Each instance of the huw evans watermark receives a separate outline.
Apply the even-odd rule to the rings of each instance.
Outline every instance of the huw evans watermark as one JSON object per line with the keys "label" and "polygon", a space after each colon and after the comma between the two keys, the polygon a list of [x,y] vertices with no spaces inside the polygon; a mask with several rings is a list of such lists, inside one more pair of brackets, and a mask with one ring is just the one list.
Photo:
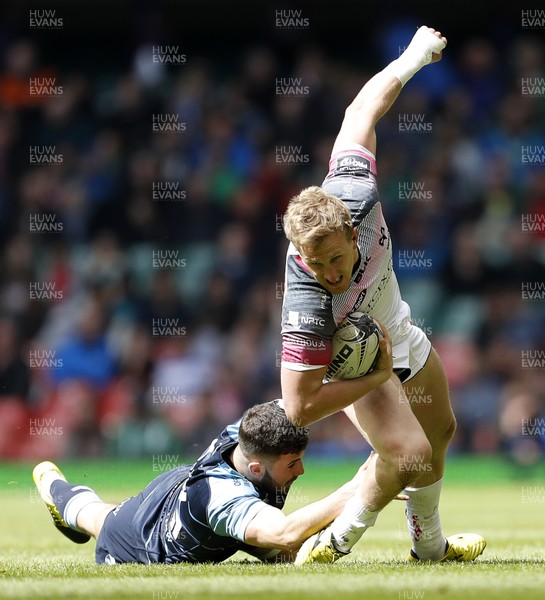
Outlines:
{"label": "huw evans watermark", "polygon": [[308,97],[310,93],[310,89],[308,85],[304,85],[302,77],[283,77],[275,79],[275,92],[276,96],[289,97]]}
{"label": "huw evans watermark", "polygon": [[399,458],[399,472],[410,472],[415,473],[430,472],[433,466],[426,460],[424,456],[417,454],[411,455],[404,455]]}
{"label": "huw evans watermark", "polygon": [[433,335],[433,329],[431,326],[424,324],[426,323],[426,319],[425,318],[421,318],[411,317],[411,323],[415,326],[420,328],[425,334],[429,336]]}
{"label": "huw evans watermark", "polygon": [[545,9],[522,9],[521,18],[521,22],[522,28],[527,29],[541,29],[545,28]]}
{"label": "huw evans watermark", "polygon": [[29,163],[32,165],[58,165],[63,163],[63,154],[56,153],[56,146],[29,146]]}
{"label": "huw evans watermark", "polygon": [[187,327],[182,325],[179,318],[154,318],[152,321],[152,337],[184,337],[187,333]]}
{"label": "huw evans watermark", "polygon": [[154,113],[152,116],[152,131],[155,133],[184,133],[187,129],[187,123],[180,121],[180,115],[173,113]]}
{"label": "huw evans watermark", "polygon": [[275,12],[275,25],[277,29],[287,29],[298,30],[309,29],[310,25],[310,19],[304,15],[302,9],[277,9]]}
{"label": "huw evans watermark", "polygon": [[59,301],[64,299],[64,291],[56,288],[56,282],[43,282],[38,281],[34,282],[29,282],[29,299],[32,301]]}
{"label": "huw evans watermark", "polygon": [[43,29],[61,29],[64,25],[64,18],[58,15],[56,9],[30,9],[29,14],[29,28],[38,30]]}
{"label": "huw evans watermark", "polygon": [[545,146],[541,145],[522,145],[521,148],[521,158],[522,164],[533,165],[545,165]]}
{"label": "huw evans watermark", "polygon": [[408,589],[406,590],[400,590],[398,593],[398,600],[423,600],[425,597],[425,590]]}
{"label": "huw evans watermark", "polygon": [[29,436],[59,436],[64,434],[63,427],[61,426],[57,426],[55,418],[31,418],[29,421]]}
{"label": "huw evans watermark", "polygon": [[525,504],[545,504],[545,487],[541,486],[523,486],[521,489],[521,502]]}
{"label": "huw evans watermark", "polygon": [[522,425],[521,432],[523,436],[534,437],[541,437],[545,436],[545,418],[529,418],[527,419],[522,419]]}
{"label": "huw evans watermark", "polygon": [[57,81],[55,77],[34,77],[29,79],[29,95],[37,97],[60,97],[63,93],[63,86],[57,85]]}
{"label": "huw evans watermark", "polygon": [[545,77],[531,77],[529,78],[521,78],[521,90],[522,96],[539,97],[545,96]]}
{"label": "huw evans watermark", "polygon": [[432,404],[432,395],[426,393],[426,388],[423,386],[408,386],[404,388],[399,390],[399,402],[404,404],[406,400],[412,405],[427,405]]}
{"label": "huw evans watermark", "polygon": [[181,393],[179,386],[152,386],[152,393],[151,395],[153,404],[164,405],[182,405],[187,403],[187,395]]}
{"label": "huw evans watermark", "polygon": [[417,269],[424,270],[432,268],[433,262],[431,258],[426,258],[426,250],[400,250],[398,253],[398,268],[403,269]]}
{"label": "huw evans watermark", "polygon": [[152,456],[152,471],[159,472],[167,472],[181,464],[181,460],[180,455],[168,454],[160,454]]}
{"label": "huw evans watermark", "polygon": [[521,365],[523,369],[541,369],[545,368],[545,351],[541,350],[522,350],[521,353]]}
{"label": "huw evans watermark", "polygon": [[55,350],[47,350],[44,349],[40,350],[29,350],[29,368],[34,369],[58,369],[63,367],[63,358],[58,358]]}
{"label": "huw evans watermark", "polygon": [[276,145],[276,163],[287,164],[295,164],[299,165],[304,164],[308,164],[310,160],[309,154],[303,152],[302,146],[288,145]]}
{"label": "huw evans watermark", "polygon": [[425,182],[420,182],[410,181],[408,182],[399,182],[398,187],[398,196],[400,201],[432,201],[432,192],[426,188]]}
{"label": "huw evans watermark", "polygon": [[521,283],[521,294],[522,300],[545,300],[545,282],[541,281],[529,281]]}
{"label": "huw evans watermark", "polygon": [[431,133],[433,128],[431,122],[427,121],[425,114],[405,113],[398,116],[398,129],[400,133]]}
{"label": "huw evans watermark", "polygon": [[[178,600],[179,596],[179,591],[175,590],[154,590],[152,593],[151,600]],[[179,533],[176,539],[178,540],[185,539],[185,535],[183,531]]]}
{"label": "huw evans watermark", "polygon": [[179,250],[154,250],[152,253],[152,267],[155,269],[162,269],[169,270],[182,269],[187,266],[187,260],[180,255],[181,254]]}
{"label": "huw evans watermark", "polygon": [[152,201],[172,201],[177,202],[186,200],[187,196],[187,191],[181,187],[181,182],[164,181],[152,182]]}
{"label": "huw evans watermark", "polygon": [[56,214],[48,214],[34,213],[29,215],[29,229],[31,233],[61,233],[64,229],[64,224],[58,218]]}
{"label": "huw evans watermark", "polygon": [[152,63],[171,65],[185,65],[187,61],[187,55],[181,52],[179,45],[154,45],[152,48]]}
{"label": "huw evans watermark", "polygon": [[540,233],[545,232],[545,214],[540,213],[534,214],[527,213],[521,215],[521,226],[523,232],[531,232]]}

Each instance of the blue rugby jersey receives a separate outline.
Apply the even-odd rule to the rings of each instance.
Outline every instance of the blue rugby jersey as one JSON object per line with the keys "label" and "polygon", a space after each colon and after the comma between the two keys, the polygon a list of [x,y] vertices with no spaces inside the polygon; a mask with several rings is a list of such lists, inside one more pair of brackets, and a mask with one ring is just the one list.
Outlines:
{"label": "blue rugby jersey", "polygon": [[222,431],[194,464],[177,467],[157,477],[139,495],[125,501],[108,516],[97,542],[96,562],[112,564],[123,562],[155,563],[200,562],[221,562],[241,550],[261,558],[271,554],[271,550],[249,546],[243,542],[246,527],[259,511],[267,505],[282,509],[286,495],[259,489],[231,466],[226,459],[238,442],[239,420]]}

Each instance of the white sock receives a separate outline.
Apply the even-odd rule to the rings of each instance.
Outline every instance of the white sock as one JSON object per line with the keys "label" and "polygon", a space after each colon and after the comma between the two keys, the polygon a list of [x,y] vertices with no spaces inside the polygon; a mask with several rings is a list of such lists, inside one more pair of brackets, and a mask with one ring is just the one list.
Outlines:
{"label": "white sock", "polygon": [[333,539],[338,550],[345,552],[349,552],[352,547],[361,537],[366,530],[374,525],[380,511],[369,511],[363,506],[360,494],[358,493],[348,500],[342,512],[333,522],[330,527],[332,532]]}
{"label": "white sock", "polygon": [[399,58],[390,63],[383,71],[393,75],[400,80],[403,86],[424,66],[431,62],[433,52],[438,53],[445,48],[445,43],[432,33],[431,33],[427,27],[421,26],[413,37],[409,45]]}
{"label": "white sock", "polygon": [[[63,517],[67,524],[72,528],[79,529],[77,525],[77,516],[81,510],[90,504],[98,502],[102,503],[102,501],[92,489],[85,486],[75,486],[80,487],[82,491],[76,494],[71,498],[68,501],[64,509]],[[75,488],[71,488],[75,491]]]}
{"label": "white sock", "polygon": [[408,526],[413,545],[413,552],[421,559],[438,560],[445,554],[446,540],[442,533],[438,507],[442,484],[442,478],[440,480],[428,486],[421,488],[408,487],[403,492],[410,497],[406,502],[406,513]]}

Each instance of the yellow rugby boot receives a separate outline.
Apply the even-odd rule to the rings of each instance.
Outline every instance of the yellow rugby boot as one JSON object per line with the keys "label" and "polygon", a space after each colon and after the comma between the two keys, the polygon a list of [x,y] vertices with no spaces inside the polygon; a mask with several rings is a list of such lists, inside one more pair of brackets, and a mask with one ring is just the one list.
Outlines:
{"label": "yellow rugby boot", "polygon": [[[487,544],[484,538],[478,534],[470,533],[463,533],[447,537],[447,548],[444,556],[436,561],[429,561],[432,562],[460,561],[471,561],[476,559],[484,550]],[[421,561],[412,549],[407,559],[410,562],[417,562]]]}

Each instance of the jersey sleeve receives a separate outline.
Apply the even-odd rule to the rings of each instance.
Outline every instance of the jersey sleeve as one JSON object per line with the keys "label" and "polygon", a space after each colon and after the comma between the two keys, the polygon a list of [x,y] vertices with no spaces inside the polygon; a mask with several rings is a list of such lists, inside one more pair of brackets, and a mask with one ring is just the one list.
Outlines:
{"label": "jersey sleeve", "polygon": [[330,364],[332,352],[330,341],[308,333],[289,332],[282,335],[282,366],[298,371],[313,370]]}
{"label": "jersey sleeve", "polygon": [[363,220],[380,200],[378,192],[376,162],[374,154],[359,144],[347,144],[347,147],[332,155],[329,165],[329,171],[322,185],[323,190],[341,199],[349,208],[354,226],[359,227]]}
{"label": "jersey sleeve", "polygon": [[331,294],[321,287],[309,272],[299,256],[296,249],[291,245],[288,251],[286,264],[285,285],[282,313],[282,366],[299,371],[315,369],[328,365],[331,359],[331,341],[336,328],[332,313]]}
{"label": "jersey sleeve", "polygon": [[259,498],[257,491],[242,478],[224,478],[210,477],[209,481],[210,489],[210,499],[207,509],[208,522],[212,530],[218,535],[230,537],[243,542],[246,529],[248,525],[258,512],[268,505]]}

